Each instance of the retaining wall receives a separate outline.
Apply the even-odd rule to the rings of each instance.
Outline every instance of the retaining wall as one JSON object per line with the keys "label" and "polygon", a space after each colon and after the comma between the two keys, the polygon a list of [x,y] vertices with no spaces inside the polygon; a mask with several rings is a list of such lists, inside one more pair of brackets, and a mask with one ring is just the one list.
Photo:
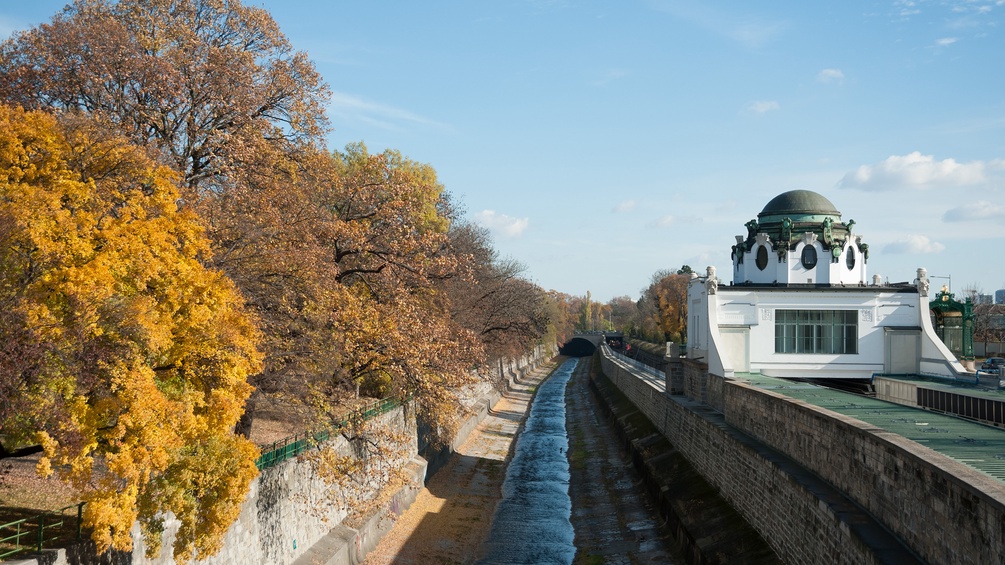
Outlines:
{"label": "retaining wall", "polygon": [[[765,539],[784,562],[806,564],[876,563],[867,548],[847,530],[833,510],[820,503],[816,496],[791,479],[785,471],[764,457],[753,447],[735,440],[723,425],[716,425],[700,414],[701,409],[710,410],[706,404],[685,397],[666,395],[634,376],[628,369],[603,357],[604,374],[656,425],[659,430],[722,495]],[[708,387],[693,370],[685,367],[685,388],[696,394],[707,395]]]}
{"label": "retaining wall", "polygon": [[[341,523],[353,509],[350,505],[364,505],[376,498],[384,485],[382,480],[359,476],[360,482],[352,481],[344,487],[329,484],[315,473],[307,460],[302,456],[265,470],[254,480],[238,520],[228,530],[220,552],[208,558],[193,561],[193,565],[217,565],[247,563],[289,564],[294,562],[320,540],[328,536],[334,525]],[[414,410],[407,406],[402,406],[372,420],[371,425],[409,435],[412,441],[396,467],[406,467],[416,455]],[[145,547],[137,525],[133,531],[134,546],[131,563],[135,565],[167,565],[175,562],[169,552],[178,523],[170,519],[166,524],[162,555],[150,560],[143,555]],[[337,437],[324,446],[343,455],[353,454],[353,448],[343,437]],[[411,478],[405,489],[417,490],[423,486],[424,466],[423,473]]]}
{"label": "retaining wall", "polygon": [[779,450],[820,476],[867,510],[929,563],[980,564],[1005,562],[1005,484],[917,443],[852,418],[732,380],[726,384],[725,415],[727,422]]}
{"label": "retaining wall", "polygon": [[[264,470],[253,480],[239,517],[226,534],[221,551],[212,557],[189,562],[193,565],[295,564],[354,565],[360,563],[393,525],[398,515],[408,508],[424,485],[427,472],[427,461],[417,455],[415,414],[411,406],[401,406],[374,419],[372,424],[406,434],[412,441],[396,466],[404,471],[405,483],[390,494],[382,490],[384,482],[371,480],[355,484],[349,492],[328,484],[312,470],[309,462],[301,456]],[[109,552],[100,556],[95,555],[92,543],[86,540],[66,549],[45,550],[42,555],[25,555],[3,563],[7,565],[92,565],[165,565],[173,563],[170,548],[179,525],[176,520],[168,519],[165,524],[162,555],[152,559],[145,556],[145,547],[137,524],[133,530],[134,547],[132,552]],[[483,382],[464,392],[463,404],[472,414],[460,427],[450,447],[443,451],[448,458],[487,415],[489,410],[502,396],[496,387]],[[501,383],[511,385],[555,355],[554,351],[539,347],[530,354],[500,363],[498,367]],[[348,501],[355,505],[371,506],[354,529],[343,524],[352,509]],[[340,436],[326,445],[344,455],[354,453],[352,446]]]}
{"label": "retaining wall", "polygon": [[921,559],[930,563],[1005,563],[1005,492],[1000,482],[921,445],[847,417],[742,383],[707,374],[705,365],[682,359],[671,371],[671,390],[685,390],[686,396],[664,395],[632,374],[628,368],[603,357],[604,372],[690,461],[770,543],[784,561],[795,563],[871,563],[883,561],[842,518],[840,509],[822,502],[812,488],[793,480],[785,469],[736,437],[733,429],[769,446],[836,488],[867,511],[906,544]]}

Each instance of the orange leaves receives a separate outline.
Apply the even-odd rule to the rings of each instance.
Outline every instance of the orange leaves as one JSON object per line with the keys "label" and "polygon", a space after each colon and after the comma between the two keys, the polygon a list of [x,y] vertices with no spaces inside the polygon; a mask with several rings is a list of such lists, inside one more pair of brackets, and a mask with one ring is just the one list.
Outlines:
{"label": "orange leaves", "polygon": [[[251,389],[246,379],[260,368],[257,330],[232,282],[198,262],[209,246],[191,213],[178,211],[173,172],[157,167],[129,145],[79,121],[66,127],[41,114],[0,107],[0,146],[9,149],[0,160],[0,177],[19,181],[0,184],[0,218],[15,218],[0,240],[0,304],[0,337],[30,336],[39,342],[38,362],[18,373],[1,372],[5,386],[33,401],[0,418],[1,432],[14,437],[36,430],[45,451],[39,470],[46,473],[53,463],[64,477],[83,489],[89,502],[85,516],[100,550],[129,548],[132,522],[154,523],[161,512],[173,512],[184,524],[174,551],[179,555],[214,547],[223,525],[206,521],[233,515],[232,506],[242,501],[254,472],[255,448],[231,432]],[[234,470],[234,480],[220,480],[217,469],[198,473],[192,470],[222,465]],[[23,155],[43,155],[37,165]],[[203,501],[191,502],[198,491]]]}
{"label": "orange leaves", "polygon": [[270,15],[263,9],[220,0],[125,0],[117,2],[77,0],[49,23],[15,36],[0,48],[0,98],[29,107],[80,110],[108,121],[134,142],[155,149],[182,174],[187,187],[207,188],[236,171],[236,164],[253,161],[254,147],[264,138],[298,141],[318,139],[328,126],[323,109],[329,91],[304,53],[294,52]]}
{"label": "orange leaves", "polygon": [[[58,124],[46,115],[0,108],[0,362],[0,392],[18,399],[17,406],[0,406],[0,432],[12,439],[42,430],[48,459],[89,489],[89,515],[100,547],[125,545],[126,525],[134,515],[148,534],[159,532],[158,512],[172,511],[183,523],[174,549],[178,556],[212,552],[254,474],[252,445],[229,434],[251,393],[250,374],[260,392],[305,399],[326,418],[348,394],[416,394],[432,420],[450,414],[454,391],[483,359],[485,343],[515,350],[535,341],[543,326],[540,291],[491,254],[478,258],[450,244],[452,211],[434,169],[389,150],[372,156],[361,143],[332,154],[322,148],[328,90],[304,53],[294,51],[266,11],[231,0],[76,0],[49,22],[0,44],[0,101],[60,112]],[[238,287],[257,318],[248,316]]]}
{"label": "orange leaves", "polygon": [[651,339],[662,339],[679,342],[686,330],[687,316],[687,288],[690,279],[689,275],[690,269],[686,266],[676,272],[662,270],[653,274],[650,286],[645,290],[643,298],[648,310],[646,314],[648,318],[647,322],[655,327],[660,335],[651,337]]}

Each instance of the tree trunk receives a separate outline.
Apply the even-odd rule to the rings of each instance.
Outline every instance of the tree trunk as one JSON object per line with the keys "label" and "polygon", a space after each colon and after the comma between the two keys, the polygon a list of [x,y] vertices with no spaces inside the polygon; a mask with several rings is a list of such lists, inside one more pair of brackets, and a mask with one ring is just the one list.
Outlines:
{"label": "tree trunk", "polygon": [[245,405],[245,409],[235,426],[234,433],[249,439],[251,434],[257,398],[257,394],[253,392],[246,401]]}
{"label": "tree trunk", "polygon": [[35,445],[17,449],[13,451],[8,451],[0,442],[0,459],[19,457],[36,453],[39,453],[43,451],[43,447],[40,445]]}

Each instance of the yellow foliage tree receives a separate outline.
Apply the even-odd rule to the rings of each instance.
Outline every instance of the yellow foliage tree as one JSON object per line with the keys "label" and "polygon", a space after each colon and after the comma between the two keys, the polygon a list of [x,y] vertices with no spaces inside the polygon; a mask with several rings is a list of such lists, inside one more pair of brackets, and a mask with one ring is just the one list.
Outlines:
{"label": "yellow foliage tree", "polygon": [[690,278],[690,268],[686,265],[677,271],[661,270],[653,274],[650,286],[645,290],[643,299],[648,305],[647,323],[654,326],[660,335],[649,338],[662,339],[678,342],[686,335],[687,313],[687,290]]}
{"label": "yellow foliage tree", "polygon": [[31,339],[29,363],[0,373],[2,387],[17,399],[17,411],[0,412],[0,434],[7,438],[35,437],[45,450],[38,469],[44,475],[56,470],[85,494],[84,520],[100,550],[131,548],[130,527],[138,519],[152,553],[157,553],[165,514],[172,513],[182,523],[173,549],[177,559],[216,553],[225,530],[236,519],[255,470],[256,447],[231,431],[251,390],[246,378],[260,368],[256,323],[245,313],[242,298],[227,278],[201,264],[210,247],[193,214],[178,209],[177,174],[152,162],[140,151],[84,119],[58,121],[47,114],[0,107],[0,232],[0,338]]}

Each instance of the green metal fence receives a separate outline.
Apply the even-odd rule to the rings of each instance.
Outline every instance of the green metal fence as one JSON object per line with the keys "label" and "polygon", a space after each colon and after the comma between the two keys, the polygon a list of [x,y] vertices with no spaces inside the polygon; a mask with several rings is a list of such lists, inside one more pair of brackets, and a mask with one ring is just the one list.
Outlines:
{"label": "green metal fence", "polygon": [[0,524],[0,560],[20,553],[33,550],[40,552],[46,546],[58,541],[62,542],[71,539],[80,539],[82,532],[81,527],[82,509],[85,503],[81,502],[77,504],[68,506],[54,512],[48,512],[2,524]]}
{"label": "green metal fence", "polygon": [[368,420],[388,412],[401,405],[401,401],[391,398],[373,402],[349,414],[334,424],[330,429],[316,432],[304,432],[293,435],[263,447],[262,455],[256,460],[256,465],[260,471],[298,455],[327,440],[354,420]]}

